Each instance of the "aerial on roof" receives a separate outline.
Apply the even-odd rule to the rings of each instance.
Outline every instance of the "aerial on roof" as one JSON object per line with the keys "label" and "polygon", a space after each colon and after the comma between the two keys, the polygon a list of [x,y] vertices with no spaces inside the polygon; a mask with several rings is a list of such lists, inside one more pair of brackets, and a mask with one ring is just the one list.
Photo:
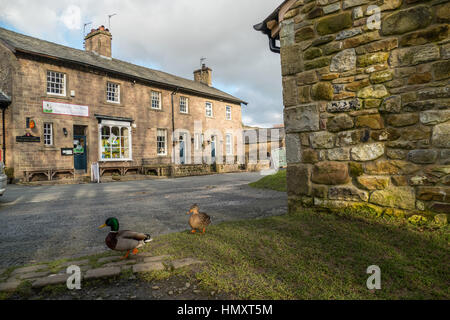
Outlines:
{"label": "aerial on roof", "polygon": [[186,79],[163,72],[136,65],[116,59],[108,59],[87,51],[80,50],[24,35],[0,27],[0,41],[2,41],[9,47],[16,51],[53,58],[114,73],[120,75],[152,83],[156,85],[168,87],[175,89],[180,89],[194,94],[207,96],[212,98],[216,98],[239,104],[246,104],[248,103],[229,94],[217,89],[195,81]]}

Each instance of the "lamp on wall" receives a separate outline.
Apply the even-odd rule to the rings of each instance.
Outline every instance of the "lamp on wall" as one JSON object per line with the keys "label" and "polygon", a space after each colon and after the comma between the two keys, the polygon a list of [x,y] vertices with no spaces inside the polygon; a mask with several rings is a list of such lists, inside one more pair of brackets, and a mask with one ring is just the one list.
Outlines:
{"label": "lamp on wall", "polygon": [[66,128],[63,128],[63,132],[64,136],[66,136],[67,138],[68,132]]}

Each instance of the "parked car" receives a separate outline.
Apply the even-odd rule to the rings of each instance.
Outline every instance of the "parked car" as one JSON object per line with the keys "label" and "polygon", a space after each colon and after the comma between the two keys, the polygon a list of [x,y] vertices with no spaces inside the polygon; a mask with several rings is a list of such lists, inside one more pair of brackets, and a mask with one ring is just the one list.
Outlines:
{"label": "parked car", "polygon": [[0,196],[2,196],[6,190],[7,182],[8,179],[5,173],[4,165],[3,162],[0,162]]}

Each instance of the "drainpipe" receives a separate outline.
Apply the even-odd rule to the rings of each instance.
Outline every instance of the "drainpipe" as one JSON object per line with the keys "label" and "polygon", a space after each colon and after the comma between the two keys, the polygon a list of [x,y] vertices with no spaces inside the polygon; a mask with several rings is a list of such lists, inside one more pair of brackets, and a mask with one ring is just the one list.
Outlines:
{"label": "drainpipe", "polygon": [[174,96],[178,93],[179,89],[178,86],[171,94],[171,98],[172,116],[172,158],[174,159],[175,141],[175,135],[174,137],[175,132],[175,128],[174,109]]}
{"label": "drainpipe", "polygon": [[7,107],[3,107],[2,110],[2,119],[3,143],[2,150],[3,148],[3,161],[5,167],[6,165],[6,136],[5,119],[5,112]]}

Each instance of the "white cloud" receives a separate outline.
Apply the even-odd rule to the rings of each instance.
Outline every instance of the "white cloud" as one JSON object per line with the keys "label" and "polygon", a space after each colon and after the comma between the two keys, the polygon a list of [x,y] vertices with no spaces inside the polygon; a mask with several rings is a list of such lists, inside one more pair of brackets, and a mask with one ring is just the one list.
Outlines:
{"label": "white cloud", "polygon": [[81,8],[75,5],[69,5],[63,13],[60,19],[69,30],[80,30],[81,28]]}
{"label": "white cloud", "polygon": [[103,25],[108,26],[108,14],[118,13],[111,21],[111,31],[113,35],[113,56],[119,59],[154,68],[186,78],[192,79],[194,69],[199,67],[200,57],[206,57],[208,66],[213,69],[213,85],[248,102],[248,106],[243,107],[244,122],[266,125],[282,123],[282,95],[280,57],[269,50],[267,37],[255,31],[252,26],[262,21],[280,4],[281,0],[157,0],[128,0],[42,0],[38,1],[26,0],[0,0],[0,22],[11,25],[24,33],[47,40],[82,48],[82,34],[74,31],[80,29],[87,22],[92,22],[93,28]]}

